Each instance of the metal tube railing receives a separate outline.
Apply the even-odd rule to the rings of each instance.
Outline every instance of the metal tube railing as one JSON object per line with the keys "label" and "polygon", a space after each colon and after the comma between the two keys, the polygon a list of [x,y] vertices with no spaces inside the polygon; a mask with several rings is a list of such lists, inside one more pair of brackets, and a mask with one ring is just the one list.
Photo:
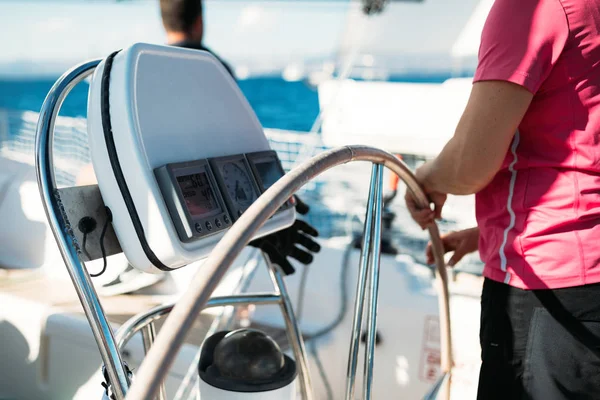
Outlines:
{"label": "metal tube railing", "polygon": [[[155,307],[143,313],[136,315],[121,326],[116,335],[116,339],[119,349],[122,349],[135,334],[156,321],[166,316],[173,310],[175,303],[170,303]],[[258,305],[275,305],[280,303],[280,297],[279,293],[255,293],[257,294],[246,295],[224,296],[215,297],[211,298],[204,308],[208,308],[228,306],[253,304]]]}
{"label": "metal tube railing", "polygon": [[[300,388],[304,399],[313,400],[312,384],[308,372],[308,361],[301,334],[296,321],[289,296],[281,273],[275,265],[265,256],[265,260],[273,283],[277,291],[273,293],[260,293],[245,295],[224,296],[211,298],[205,308],[250,304],[259,305],[280,305],[285,321],[290,344],[294,352],[296,361],[299,365],[299,374],[301,382]],[[155,330],[154,323],[167,315],[173,310],[174,304],[165,304],[154,308],[146,312],[137,315],[125,323],[119,330],[116,337],[120,351],[137,332],[141,332],[145,352],[151,348]],[[167,399],[163,383],[159,390],[159,400]]]}
{"label": "metal tube railing", "polygon": [[79,258],[77,251],[77,246],[71,234],[72,228],[61,212],[61,205],[58,197],[53,165],[53,142],[55,121],[64,100],[72,88],[92,73],[101,60],[94,60],[74,67],[59,78],[50,90],[42,106],[36,132],[35,159],[37,179],[41,197],[48,220],[62,256],[95,338],[104,364],[111,382],[113,392],[117,400],[122,400],[127,392],[128,384],[127,374],[110,327],[84,264]]}
{"label": "metal tube railing", "polygon": [[304,400],[312,400],[314,397],[312,384],[309,372],[308,363],[304,342],[294,313],[292,304],[282,275],[278,267],[272,264],[268,256],[263,253],[264,259],[268,267],[269,273],[275,287],[277,287],[281,294],[281,299],[280,306],[286,327],[286,332],[291,346],[294,353],[296,362],[299,366],[298,372],[301,385],[301,393]]}
{"label": "metal tube railing", "polygon": [[375,195],[378,184],[377,180],[378,176],[376,172],[377,165],[374,164],[372,169],[371,180],[366,210],[366,214],[363,234],[359,267],[359,276],[357,282],[357,286],[354,311],[346,379],[346,400],[354,400],[360,340],[362,328],[364,301],[369,268],[369,258],[371,251],[374,218],[373,217],[375,204]]}
{"label": "metal tube railing", "polygon": [[145,353],[147,353],[151,347],[154,341],[156,335],[155,328],[154,324],[151,323],[141,330],[142,335],[142,339]]}
{"label": "metal tube railing", "polygon": [[[363,146],[348,146],[326,152],[305,162],[284,176],[260,197],[238,220],[216,246],[204,263],[202,270],[195,275],[186,291],[177,303],[142,365],[128,395],[130,400],[141,400],[150,398],[156,394],[167,372],[193,323],[196,316],[209,300],[212,293],[237,256],[267,219],[291,196],[308,181],[327,170],[337,165],[354,161],[367,161],[384,165],[398,175],[406,184],[419,205],[423,207],[429,207],[429,202],[412,173],[405,164],[391,154],[381,150]],[[450,333],[449,307],[446,287],[442,292],[440,303],[442,347],[441,362],[443,372],[449,372],[452,360]],[[436,225],[432,224],[429,229],[431,236],[438,277],[444,288],[447,284],[447,277],[443,255],[443,246]]]}
{"label": "metal tube railing", "polygon": [[[141,330],[142,338],[143,345],[145,354],[147,354],[153,343],[156,335],[156,332],[154,323],[150,323]],[[166,400],[166,393],[165,386],[163,383],[160,388],[158,396],[158,400]]]}
{"label": "metal tube railing", "polygon": [[363,395],[363,399],[370,400],[372,393],[374,362],[378,296],[382,230],[383,176],[383,167],[378,164],[374,164],[373,169],[373,173],[376,177],[375,185],[374,207],[372,227],[373,232],[371,238],[372,243],[369,258],[369,290],[367,316],[367,330],[364,362]]}

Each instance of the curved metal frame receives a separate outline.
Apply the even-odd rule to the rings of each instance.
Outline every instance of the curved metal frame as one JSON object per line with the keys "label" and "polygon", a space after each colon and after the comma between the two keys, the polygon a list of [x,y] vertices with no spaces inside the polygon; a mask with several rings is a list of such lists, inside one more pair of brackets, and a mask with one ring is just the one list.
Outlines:
{"label": "curved metal frame", "polygon": [[[407,185],[410,191],[421,207],[429,207],[429,202],[412,173],[404,163],[391,154],[384,151],[364,146],[347,146],[328,151],[305,162],[285,175],[258,199],[229,230],[204,262],[202,270],[195,275],[187,290],[176,304],[156,340],[139,369],[137,377],[131,388],[128,399],[139,400],[150,398],[157,393],[169,367],[173,361],[193,323],[195,317],[208,302],[212,293],[236,257],[251,239],[258,228],[291,196],[308,181],[334,166],[355,161],[367,161],[387,167],[399,176]],[[450,372],[452,357],[447,278],[445,263],[443,257],[443,245],[436,225],[432,224],[429,228],[436,265],[436,275],[440,284],[440,321],[442,354],[441,365],[443,373]]]}
{"label": "curved metal frame", "polygon": [[86,268],[78,255],[78,245],[71,233],[72,229],[69,223],[63,216],[59,197],[58,197],[53,165],[53,143],[55,122],[64,100],[72,88],[92,73],[101,60],[94,60],[76,66],[61,76],[51,88],[42,106],[36,131],[35,156],[37,179],[41,197],[48,220],[62,256],[95,338],[104,364],[111,382],[113,391],[118,400],[124,399],[129,384],[127,374],[110,327]]}
{"label": "curved metal frame", "polygon": [[[97,344],[110,381],[110,387],[117,400],[125,399],[129,385],[129,374],[121,359],[120,349],[136,332],[141,330],[144,347],[146,351],[150,350],[156,334],[153,322],[171,311],[172,305],[157,307],[129,321],[120,330],[116,340],[85,266],[78,254],[79,245],[72,234],[72,227],[64,215],[56,184],[53,165],[53,143],[55,120],[66,97],[75,86],[91,74],[102,60],[93,60],[74,67],[61,76],[52,87],[43,103],[36,131],[35,157],[38,186],[46,214],[62,256],[91,328]],[[279,304],[287,326],[291,345],[294,351],[296,360],[300,365],[301,391],[305,399],[312,400],[312,388],[309,375],[305,372],[309,368],[303,341],[297,325],[289,297],[279,270],[268,262],[270,276],[277,290],[276,294],[256,294],[249,296],[233,296],[212,299],[208,306],[217,306],[247,304]],[[159,399],[166,398],[163,384],[159,389]]]}
{"label": "curved metal frame", "polygon": [[[374,344],[374,338],[369,329],[376,331],[376,320],[370,317],[376,318],[376,303],[377,299],[376,288],[378,284],[378,276],[381,235],[382,178],[383,168],[377,164],[373,164],[369,194],[367,205],[360,259],[355,302],[352,331],[347,369],[345,399],[350,400],[354,399],[359,348],[364,314],[365,294],[368,281],[369,285],[369,308],[367,318],[369,322],[367,345],[365,349],[365,356],[363,396],[370,399],[373,368]],[[369,265],[376,261],[377,265]]]}
{"label": "curved metal frame", "polygon": [[[382,172],[384,166],[398,175],[407,185],[413,196],[422,207],[429,207],[429,202],[412,173],[404,163],[389,153],[365,146],[349,146],[331,150],[304,162],[281,179],[259,198],[242,216],[217,245],[191,283],[188,289],[175,306],[171,305],[158,307],[128,323],[119,332],[129,332],[115,339],[86,269],[78,254],[78,244],[72,234],[72,228],[62,213],[54,176],[52,150],[55,121],[65,98],[74,86],[92,73],[101,60],[94,60],[77,66],[68,71],[53,85],[42,106],[36,133],[36,168],[38,183],[47,218],[97,343],[115,395],[117,399],[147,399],[161,392],[162,382],[197,314],[206,306],[276,302],[280,304],[293,338],[292,342],[299,344],[300,352],[305,354],[302,341],[281,276],[274,267],[269,268],[274,284],[280,289],[276,299],[270,294],[209,299],[212,293],[233,261],[258,229],[284,202],[308,181],[334,166],[353,161],[369,161],[374,164],[361,261],[361,281],[370,273],[368,320],[369,331],[365,361],[365,380],[364,397],[370,399],[373,368],[373,347],[376,318],[381,228]],[[436,224],[429,226],[436,266],[436,275],[439,288],[441,343],[442,348],[441,365],[444,376],[449,376],[452,359],[447,277],[443,255],[443,247]],[[128,375],[122,361],[118,345],[126,342],[133,334],[141,329],[145,348],[150,349],[128,394]],[[152,345],[155,334],[152,321],[170,313],[167,322]],[[358,308],[363,309],[365,282],[359,284],[358,291],[364,295],[357,302],[355,313],[355,329]],[[350,364],[356,356],[352,345],[349,361],[349,378],[355,376],[356,366],[351,370]],[[301,375],[304,387],[311,387],[307,372]],[[307,359],[300,359],[300,370],[307,371]],[[304,392],[305,398],[312,399],[311,392]],[[354,328],[352,343],[358,339]]]}
{"label": "curved metal frame", "polygon": [[[253,304],[254,305],[279,305],[286,325],[286,332],[296,360],[299,366],[300,389],[304,399],[312,400],[313,396],[312,385],[308,372],[308,361],[302,337],[292,309],[292,304],[279,267],[271,263],[269,259],[263,254],[272,283],[275,289],[274,293],[256,293],[245,295],[238,295],[214,297],[209,300],[205,308]],[[169,314],[174,309],[175,303],[158,306],[134,317],[127,321],[118,331],[116,337],[117,344],[120,352],[137,332],[142,332],[143,345],[146,353],[150,350],[154,340],[154,322]],[[166,399],[164,385],[160,386],[158,397],[161,400]]]}

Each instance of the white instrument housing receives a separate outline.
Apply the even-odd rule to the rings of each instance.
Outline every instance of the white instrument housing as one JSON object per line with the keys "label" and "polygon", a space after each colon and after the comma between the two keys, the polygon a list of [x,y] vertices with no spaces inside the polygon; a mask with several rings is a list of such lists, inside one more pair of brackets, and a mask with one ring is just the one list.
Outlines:
{"label": "white instrument housing", "polygon": [[225,390],[212,386],[201,379],[199,379],[200,397],[213,400],[293,400],[297,398],[297,383],[295,381],[284,387],[277,389],[264,392],[238,392]]}
{"label": "white instrument housing", "polygon": [[[136,44],[100,62],[91,80],[88,104],[88,129],[91,157],[104,203],[111,210],[114,229],[125,255],[133,267],[151,273],[175,269],[207,256],[231,225],[227,223],[214,233],[182,240],[182,228],[175,225],[173,214],[175,196],[162,192],[158,177],[167,165],[198,162],[210,169],[209,162],[215,158],[269,151],[270,147],[259,121],[234,80],[216,58],[207,52],[147,44]],[[295,207],[283,207],[260,229],[255,237],[260,237],[290,226],[295,220]],[[222,206],[227,190],[218,184],[213,188]],[[264,191],[252,168],[250,178],[259,195]],[[209,215],[230,216],[225,220],[234,222],[237,217],[222,210]],[[213,186],[216,181],[213,173],[210,181]]]}

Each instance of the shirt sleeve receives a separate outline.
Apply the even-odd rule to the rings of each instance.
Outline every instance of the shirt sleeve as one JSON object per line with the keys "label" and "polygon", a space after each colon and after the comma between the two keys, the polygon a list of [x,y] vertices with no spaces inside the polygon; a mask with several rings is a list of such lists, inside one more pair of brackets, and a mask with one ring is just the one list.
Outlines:
{"label": "shirt sleeve", "polygon": [[560,0],[496,0],[489,14],[483,29],[479,53],[479,62],[474,78],[474,82],[490,80],[499,80],[508,81],[522,86],[535,94],[548,76],[563,51],[569,35],[568,21]]}

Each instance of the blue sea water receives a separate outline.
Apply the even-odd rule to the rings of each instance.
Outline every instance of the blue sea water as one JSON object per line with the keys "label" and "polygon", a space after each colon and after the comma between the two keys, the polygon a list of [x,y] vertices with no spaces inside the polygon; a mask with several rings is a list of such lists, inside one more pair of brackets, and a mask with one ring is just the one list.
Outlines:
{"label": "blue sea water", "polygon": [[[262,125],[266,127],[304,131],[310,130],[312,123],[319,113],[319,107],[317,91],[303,82],[288,82],[278,77],[262,77],[238,81],[239,86],[255,111]],[[23,80],[0,80],[0,108],[9,109],[39,111],[46,95],[55,81],[54,79]],[[85,117],[86,113],[88,84],[82,83],[73,89],[62,107],[60,115],[74,117]]]}
{"label": "blue sea water", "polygon": [[[289,82],[277,76],[267,76],[248,79],[237,82],[264,127],[302,131],[309,131],[319,112],[319,107],[317,89],[302,81]],[[46,95],[52,86],[56,79],[51,78],[37,79],[8,79],[0,77],[0,108],[18,110],[39,111]],[[87,84],[83,83],[74,88],[66,100],[61,110],[61,115],[73,117],[85,117],[87,101]],[[435,73],[433,74],[408,74],[391,77],[390,81],[400,82],[427,83],[440,83],[451,77],[451,73]]]}

